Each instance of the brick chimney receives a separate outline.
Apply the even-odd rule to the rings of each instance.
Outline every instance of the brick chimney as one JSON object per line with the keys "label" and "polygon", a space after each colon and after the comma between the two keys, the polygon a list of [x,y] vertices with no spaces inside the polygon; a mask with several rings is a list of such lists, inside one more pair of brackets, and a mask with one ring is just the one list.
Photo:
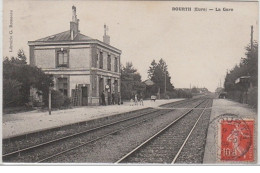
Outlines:
{"label": "brick chimney", "polygon": [[104,27],[104,31],[103,42],[107,44],[110,44],[110,37],[108,34],[107,36],[108,26],[107,27],[105,23]]}
{"label": "brick chimney", "polygon": [[70,23],[70,30],[71,40],[74,40],[75,36],[79,33],[79,19],[77,19],[76,11],[76,7],[74,6],[72,6],[72,21]]}

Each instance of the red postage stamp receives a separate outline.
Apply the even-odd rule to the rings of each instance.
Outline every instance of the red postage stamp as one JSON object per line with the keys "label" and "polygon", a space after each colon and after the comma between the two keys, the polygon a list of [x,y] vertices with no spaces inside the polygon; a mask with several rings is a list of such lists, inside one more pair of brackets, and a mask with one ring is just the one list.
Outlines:
{"label": "red postage stamp", "polygon": [[254,120],[245,120],[239,119],[233,120],[223,119],[220,124],[221,128],[221,155],[220,159],[223,161],[247,161],[249,162],[254,161],[254,150],[253,141],[254,133],[253,135],[254,129]]}

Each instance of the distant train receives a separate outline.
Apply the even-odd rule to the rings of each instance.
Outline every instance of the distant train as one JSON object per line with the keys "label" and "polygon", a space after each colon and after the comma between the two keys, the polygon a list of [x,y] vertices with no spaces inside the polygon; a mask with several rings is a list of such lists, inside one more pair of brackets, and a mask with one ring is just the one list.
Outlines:
{"label": "distant train", "polygon": [[227,92],[222,92],[219,94],[219,98],[224,99],[227,97]]}

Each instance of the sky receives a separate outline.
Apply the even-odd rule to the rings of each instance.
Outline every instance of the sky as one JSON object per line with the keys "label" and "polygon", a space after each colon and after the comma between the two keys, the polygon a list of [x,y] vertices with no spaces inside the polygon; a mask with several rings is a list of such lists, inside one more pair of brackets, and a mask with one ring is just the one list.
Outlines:
{"label": "sky", "polygon": [[[161,58],[166,61],[173,85],[177,88],[188,88],[191,86],[205,87],[214,92],[220,84],[220,80],[223,85],[226,72],[234,67],[240,61],[241,57],[245,57],[245,46],[250,43],[250,26],[254,25],[254,39],[258,41],[258,6],[256,2],[197,2],[193,1],[185,2],[173,2],[167,1],[159,2],[153,1],[149,2],[145,1],[104,1],[100,2],[88,1],[46,1],[4,0],[3,5],[4,9],[3,14],[3,56],[16,56],[18,49],[23,49],[28,59],[29,57],[29,51],[28,42],[58,33],[69,30],[69,23],[72,18],[72,5],[76,5],[80,32],[85,35],[102,41],[104,32],[104,24],[108,25],[111,45],[122,50],[121,61],[124,66],[127,62],[131,62],[141,75],[143,80],[147,79],[147,72],[153,59],[158,62]],[[211,8],[232,8],[233,12],[223,11],[172,11],[172,7]],[[12,35],[12,40],[13,51],[9,53],[10,39]],[[12,16],[13,27],[9,29],[10,17]],[[12,34],[8,33],[12,29]]]}

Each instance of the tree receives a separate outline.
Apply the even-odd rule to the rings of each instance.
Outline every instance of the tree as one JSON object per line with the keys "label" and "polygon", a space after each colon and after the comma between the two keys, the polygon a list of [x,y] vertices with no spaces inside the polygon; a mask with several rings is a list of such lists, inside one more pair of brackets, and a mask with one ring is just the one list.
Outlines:
{"label": "tree", "polygon": [[[245,54],[246,57],[242,57],[239,64],[234,66],[235,67],[228,72],[226,74],[224,85],[225,90],[228,94],[228,97],[234,100],[241,101],[242,101],[244,86],[235,84],[236,79],[237,79],[243,76],[249,76],[250,78],[250,82],[252,83],[253,87],[257,87],[258,79],[258,44],[256,41],[251,45],[247,45],[245,48],[246,51]],[[250,95],[249,93],[249,98],[247,99],[250,99]],[[251,99],[254,100],[256,99]]]}
{"label": "tree", "polygon": [[133,66],[131,62],[127,62],[125,68],[124,66],[122,67],[121,76],[121,87],[122,99],[129,100],[136,94],[138,94],[139,95],[144,93],[146,85],[141,82],[141,76]]}
{"label": "tree", "polygon": [[243,76],[250,76],[250,78],[254,86],[257,86],[258,72],[258,43],[254,41],[254,45],[252,47],[248,45],[245,49],[246,49],[246,54],[245,52],[246,58],[241,58],[239,65],[235,65],[233,69],[228,72],[227,73],[225,79],[224,86],[226,91],[232,91],[236,89],[235,86],[235,80],[240,77]]}
{"label": "tree", "polygon": [[150,67],[149,66],[148,74],[148,78],[151,79],[154,73],[155,69],[157,65],[158,64],[154,61],[156,60],[153,60]]}
{"label": "tree", "polygon": [[[10,60],[7,56],[3,62],[3,78],[6,80],[3,80],[3,85],[7,86],[10,85],[16,86],[17,87],[12,87],[12,91],[18,94],[15,101],[16,105],[16,106],[21,105],[23,105],[29,102],[30,92],[30,88],[33,87],[43,92],[43,99],[46,103],[48,99],[48,91],[50,86],[53,85],[53,81],[52,77],[44,73],[40,68],[31,66],[26,63],[26,57],[23,51],[19,49],[17,57],[11,57]],[[8,93],[10,89],[11,88],[3,88],[3,93]],[[19,85],[19,94],[17,91],[18,83]],[[5,103],[8,103],[8,99],[6,97]]]}
{"label": "tree", "polygon": [[177,93],[177,97],[180,98],[191,98],[192,96],[191,92],[189,91],[191,90],[188,90],[178,89],[174,91]]}
{"label": "tree", "polygon": [[[150,66],[148,71],[148,75],[149,79],[150,79],[154,82],[157,89],[158,91],[160,88],[160,93],[164,93],[165,85],[165,79],[166,81],[166,91],[173,92],[174,87],[171,82],[171,78],[168,71],[168,67],[166,63],[163,59],[160,59],[158,63],[155,62],[155,60],[153,60]],[[166,74],[166,78],[165,76]]]}
{"label": "tree", "polygon": [[19,49],[17,55],[18,55],[17,58],[20,62],[22,64],[27,64],[26,59],[26,57],[23,50],[21,49]]}
{"label": "tree", "polygon": [[19,100],[21,100],[21,98],[18,98],[22,95],[20,94],[21,82],[20,84],[17,80],[7,79],[3,79],[3,105],[4,107],[8,106],[12,106],[16,105]]}
{"label": "tree", "polygon": [[194,86],[191,90],[191,93],[199,93],[199,90],[195,87]]}

